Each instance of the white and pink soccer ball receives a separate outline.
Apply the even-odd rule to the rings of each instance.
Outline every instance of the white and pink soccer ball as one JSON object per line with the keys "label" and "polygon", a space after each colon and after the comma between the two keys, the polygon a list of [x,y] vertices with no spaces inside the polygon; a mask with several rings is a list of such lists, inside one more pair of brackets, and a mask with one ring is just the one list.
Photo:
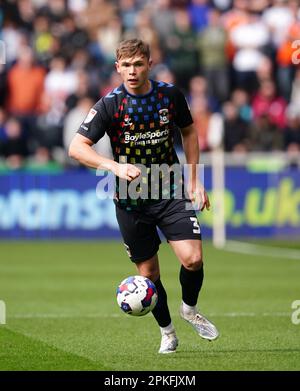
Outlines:
{"label": "white and pink soccer ball", "polygon": [[117,301],[120,308],[126,313],[135,316],[141,316],[145,315],[154,309],[158,299],[156,288],[153,282],[149,279],[145,277],[141,276],[130,276],[121,282],[117,289]]}

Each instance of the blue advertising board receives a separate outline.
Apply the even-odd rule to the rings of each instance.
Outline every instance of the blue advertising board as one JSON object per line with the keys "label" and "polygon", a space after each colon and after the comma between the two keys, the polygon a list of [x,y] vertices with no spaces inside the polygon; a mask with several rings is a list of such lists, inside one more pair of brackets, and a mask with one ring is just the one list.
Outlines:
{"label": "blue advertising board", "polygon": [[[117,222],[115,216],[115,207],[112,199],[107,197],[108,193],[99,191],[99,184],[106,176],[98,176],[92,171],[80,170],[54,174],[33,174],[17,172],[4,175],[0,175],[0,238],[24,239],[29,238],[67,238],[98,239],[120,238]],[[300,236],[300,180],[299,171],[293,169],[277,173],[256,173],[248,171],[244,168],[227,168],[226,173],[225,208],[226,222],[226,232],[229,237],[249,237]],[[204,236],[211,236],[212,229],[212,211],[198,214]],[[205,171],[205,187],[211,192],[211,171],[208,167]]]}

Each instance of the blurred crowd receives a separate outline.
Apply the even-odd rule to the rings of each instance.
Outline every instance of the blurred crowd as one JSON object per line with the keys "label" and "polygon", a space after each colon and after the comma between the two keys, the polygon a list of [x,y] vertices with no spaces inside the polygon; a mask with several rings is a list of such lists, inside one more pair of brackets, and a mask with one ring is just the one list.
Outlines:
{"label": "blurred crowd", "polygon": [[[195,121],[201,151],[208,152],[216,148],[224,148],[226,152],[246,153],[253,151],[286,151],[291,154],[298,154],[300,150],[300,55],[300,2],[295,0],[48,0],[0,0],[0,159],[7,167],[18,168],[26,164],[44,165],[53,162],[65,166],[72,164],[65,151],[71,139],[92,105],[122,82],[114,67],[116,47],[122,39],[136,37],[146,40],[151,46],[153,65],[151,78],[174,83],[186,94]],[[109,142],[105,138],[99,146],[99,152],[109,154]],[[176,142],[180,149],[179,136]]]}

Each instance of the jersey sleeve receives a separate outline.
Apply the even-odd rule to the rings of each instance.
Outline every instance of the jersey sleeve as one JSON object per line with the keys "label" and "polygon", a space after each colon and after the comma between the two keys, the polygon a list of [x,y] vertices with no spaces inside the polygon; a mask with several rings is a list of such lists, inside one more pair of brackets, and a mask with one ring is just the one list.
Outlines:
{"label": "jersey sleeve", "polygon": [[183,128],[188,126],[192,124],[193,122],[192,116],[187,102],[185,97],[181,91],[179,89],[175,88],[175,112],[176,110],[175,121],[176,125],[180,128]]}
{"label": "jersey sleeve", "polygon": [[104,99],[102,97],[90,110],[86,117],[80,126],[77,132],[78,133],[88,138],[95,144],[104,136],[105,132],[110,128],[111,120],[107,112],[105,105]]}

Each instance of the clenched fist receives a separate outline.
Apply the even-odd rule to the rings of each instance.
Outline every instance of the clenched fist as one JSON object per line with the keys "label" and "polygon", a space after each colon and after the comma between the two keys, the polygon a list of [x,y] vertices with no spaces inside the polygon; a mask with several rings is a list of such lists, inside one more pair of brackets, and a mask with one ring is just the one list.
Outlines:
{"label": "clenched fist", "polygon": [[115,171],[115,175],[119,177],[120,178],[125,179],[129,181],[131,181],[138,177],[141,173],[141,170],[133,165],[131,164],[126,164],[119,164],[118,165]]}

